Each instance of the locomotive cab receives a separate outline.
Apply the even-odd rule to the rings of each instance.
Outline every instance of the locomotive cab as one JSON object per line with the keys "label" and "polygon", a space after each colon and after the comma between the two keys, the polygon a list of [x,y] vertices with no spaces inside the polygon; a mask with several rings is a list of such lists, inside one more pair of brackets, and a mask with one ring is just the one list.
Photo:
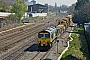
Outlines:
{"label": "locomotive cab", "polygon": [[44,46],[52,46],[52,43],[55,38],[56,38],[56,34],[57,32],[55,27],[49,27],[43,31],[39,32],[38,35],[38,45],[43,47]]}
{"label": "locomotive cab", "polygon": [[47,45],[50,40],[50,33],[46,31],[42,31],[38,33],[38,45],[41,46],[47,46]]}

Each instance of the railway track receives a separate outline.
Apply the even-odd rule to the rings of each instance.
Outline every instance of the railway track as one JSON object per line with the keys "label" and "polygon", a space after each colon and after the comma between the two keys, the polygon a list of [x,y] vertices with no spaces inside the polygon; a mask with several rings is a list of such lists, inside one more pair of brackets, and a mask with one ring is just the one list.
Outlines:
{"label": "railway track", "polygon": [[[0,47],[1,49],[6,46],[10,45],[13,46],[11,45],[20,41],[26,37],[28,36],[29,37],[36,34],[38,32],[44,28],[46,28],[41,25],[40,28],[35,29],[31,31],[31,30],[26,32],[28,32],[27,34],[25,31],[25,33],[17,35],[16,37],[12,39],[12,36],[11,39],[7,39],[9,40],[5,39],[8,40],[3,42],[2,40],[2,44],[1,42]],[[19,35],[20,35],[20,36],[19,37]]]}
{"label": "railway track", "polygon": [[[30,28],[30,25],[27,25],[27,26],[16,27],[17,28],[10,29],[5,31],[6,31],[0,32],[0,39],[2,37],[12,36],[13,33],[15,33],[15,32],[19,32],[20,30],[22,30],[22,29],[27,29],[27,28]],[[42,23],[45,22],[47,20],[41,21],[36,23]],[[52,17],[48,18],[47,22],[49,19],[52,19]],[[53,16],[54,17],[54,16]]]}
{"label": "railway track", "polygon": [[[32,36],[26,35],[27,37],[26,38],[30,37]],[[22,39],[25,40],[25,37]],[[18,49],[20,47],[19,45]],[[23,41],[22,43],[24,43]],[[15,49],[17,49],[16,47]],[[41,29],[41,28],[40,27],[40,29]],[[34,30],[34,32],[35,32],[35,31]],[[30,40],[31,40],[31,39],[30,38]],[[18,43],[17,42],[17,44],[18,44]]]}
{"label": "railway track", "polygon": [[[31,38],[27,38],[23,40],[33,39],[31,40],[33,41],[26,41],[25,43],[25,40],[23,45],[23,43],[15,47],[17,48],[13,49],[13,52],[9,52],[9,53],[1,57],[2,59],[3,60],[12,60],[17,59],[22,53],[23,55],[24,50],[28,47],[34,44],[35,42],[36,44],[35,40],[36,38],[32,36]],[[33,43],[32,44],[32,42],[33,42]]]}
{"label": "railway track", "polygon": [[[24,40],[29,37],[30,37],[30,33],[27,34],[29,35],[25,34],[27,35],[22,37],[25,37],[20,40],[22,40],[26,41]],[[36,30],[31,32],[36,32],[32,34],[36,34],[38,31],[42,30],[43,27],[40,27],[37,32]],[[20,47],[23,46],[22,44]],[[29,40],[32,41],[32,39]],[[23,44],[25,44],[24,41]],[[15,49],[17,49],[16,47]],[[44,26],[44,28],[45,28],[45,27]],[[33,37],[33,39],[34,39],[34,38]],[[18,42],[17,43],[18,45]],[[11,44],[10,43],[10,45],[11,45]],[[19,47],[18,46],[18,48],[19,48]]]}
{"label": "railway track", "polygon": [[[1,36],[2,35],[1,37],[0,35],[0,40],[0,41],[9,37],[13,37],[11,36],[18,34],[22,32],[23,34],[22,30],[25,30],[26,31],[35,27],[36,25],[35,26],[30,28],[29,24],[27,27],[26,25],[24,29],[24,27],[18,29],[17,27],[16,31],[17,29],[17,32],[13,31],[12,33],[12,30],[7,32],[1,33],[3,34],[0,33]],[[44,21],[41,23],[46,23],[51,21],[47,20],[46,22]],[[51,18],[50,20],[52,20]]]}
{"label": "railway track", "polygon": [[[33,39],[30,38],[30,40],[28,42],[24,43],[24,40],[29,38],[28,37],[31,37],[32,35],[35,35],[38,32],[44,28],[50,26],[46,23],[51,22],[50,24],[52,24],[53,20],[50,21],[50,20],[46,22],[43,23],[43,24],[41,24],[42,27],[41,28],[38,28],[38,27],[40,27],[40,25],[30,29],[28,29],[24,31],[23,29],[22,31],[19,32],[14,34],[12,34],[12,36],[7,38],[8,37],[0,38],[0,42],[6,42],[1,44],[2,46],[1,48],[5,47],[5,46],[9,46],[12,45],[12,47],[14,47],[13,49],[11,49],[12,50],[6,53],[6,54],[0,56],[0,58],[2,58],[3,60],[10,60],[10,59],[12,60],[12,59],[15,59],[16,57],[19,57],[19,55],[22,55],[25,49],[27,48],[26,46],[31,46],[29,44],[31,44],[34,41],[33,39],[35,39],[35,37]],[[18,45],[18,47],[16,46],[15,47],[13,45],[17,43],[18,44],[20,41],[21,45]],[[34,31],[31,32],[31,30],[34,30]],[[6,38],[6,40],[2,40]],[[36,28],[36,30],[33,29]],[[17,38],[14,38],[14,37],[17,37]],[[13,37],[14,39],[12,40]],[[20,38],[19,40],[18,38]],[[9,39],[11,39],[10,41]],[[14,40],[16,40],[15,42]],[[7,41],[7,44],[6,41]],[[21,41],[22,41],[22,44]],[[13,58],[10,57],[13,57]],[[38,31],[37,30],[38,29]],[[41,29],[39,30],[39,29]],[[31,33],[33,33],[31,34]],[[24,34],[26,34],[24,35]],[[19,35],[21,35],[19,36]],[[21,37],[23,37],[21,38]],[[12,42],[10,43],[10,42]],[[19,52],[21,52],[19,53]],[[15,53],[17,53],[15,54]],[[36,27],[37,27],[37,28]],[[35,33],[34,33],[35,32]],[[30,35],[31,35],[31,36]],[[7,40],[8,39],[8,40]],[[32,40],[33,40],[33,41]],[[5,45],[6,44],[6,45]],[[4,46],[3,45],[4,45]]]}
{"label": "railway track", "polygon": [[[18,49],[17,50],[14,50],[15,52],[9,54],[7,57],[5,57],[5,55],[2,58],[6,59],[6,58],[10,60],[10,59],[13,59],[10,57],[10,58],[8,58],[11,55],[12,56],[12,55],[16,55],[14,53],[16,53],[16,51],[18,52],[19,51],[21,52],[21,50],[24,51],[26,48],[25,49],[21,49],[21,50],[20,49],[19,50]],[[17,53],[16,57],[18,55],[18,56],[21,55],[21,53]],[[22,45],[18,47],[17,48],[19,48],[24,45]],[[30,43],[26,44],[27,45]],[[47,24],[46,25],[48,27]],[[43,28],[45,28],[44,26]],[[39,29],[40,29],[40,28]],[[30,34],[30,33],[29,33]],[[24,36],[25,36],[25,35]],[[25,39],[25,38],[24,38]],[[25,46],[24,46],[25,47]],[[15,48],[16,49],[16,48]],[[11,51],[10,51],[11,52]],[[7,54],[6,55],[7,55]],[[5,57],[5,58],[4,57]]]}
{"label": "railway track", "polygon": [[[24,34],[28,32],[30,32],[30,31],[32,32],[28,34],[32,34],[33,31],[30,30],[34,30],[34,28],[39,27],[40,27],[40,25],[36,26],[30,29],[23,31],[24,32],[20,31],[19,33],[15,33],[12,35],[8,37],[8,36],[4,38],[1,38],[0,41],[1,42],[0,45],[0,49],[2,49],[2,48],[15,42],[18,42],[20,40],[16,40],[20,38],[19,35],[23,35],[26,36]],[[46,21],[45,24],[47,23]],[[49,22],[50,22],[50,21],[49,20]],[[15,38],[16,37],[18,38]],[[26,34],[26,35],[27,35],[27,34]]]}
{"label": "railway track", "polygon": [[14,28],[1,32],[0,33],[0,38],[1,38],[4,37],[2,38],[13,35],[13,33],[17,33],[22,29],[27,27],[29,25],[25,26],[22,26]]}
{"label": "railway track", "polygon": [[43,58],[47,52],[39,52],[30,60],[42,60],[42,56]]}
{"label": "railway track", "polygon": [[[40,51],[35,54],[30,60],[43,60],[48,53],[49,52],[51,51],[53,46],[55,46],[55,42],[56,43],[54,40],[52,47],[47,51],[41,52]],[[32,51],[32,53],[33,53],[33,52]]]}

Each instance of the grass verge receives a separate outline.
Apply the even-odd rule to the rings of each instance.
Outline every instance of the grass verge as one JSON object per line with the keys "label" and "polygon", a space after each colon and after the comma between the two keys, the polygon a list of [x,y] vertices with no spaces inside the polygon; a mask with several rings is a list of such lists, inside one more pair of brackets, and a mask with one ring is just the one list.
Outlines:
{"label": "grass verge", "polygon": [[78,30],[74,30],[72,35],[71,35],[73,39],[73,41],[70,41],[70,46],[67,52],[62,56],[61,60],[90,60],[87,46],[86,40],[84,36],[83,28],[78,28]]}

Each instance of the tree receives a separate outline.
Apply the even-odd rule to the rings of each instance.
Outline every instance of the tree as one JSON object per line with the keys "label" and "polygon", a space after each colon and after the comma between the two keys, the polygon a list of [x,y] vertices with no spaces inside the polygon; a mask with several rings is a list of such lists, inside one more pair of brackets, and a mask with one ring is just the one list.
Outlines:
{"label": "tree", "polygon": [[14,20],[19,19],[13,14],[12,14],[8,16],[7,15],[6,20],[10,21],[8,20]]}
{"label": "tree", "polygon": [[76,7],[75,5],[75,10],[79,10],[81,6],[82,6],[88,2],[90,1],[88,0],[77,0]]}
{"label": "tree", "polygon": [[90,2],[85,3],[82,7],[81,5],[80,9],[75,11],[74,13],[73,22],[80,24],[83,24],[87,22],[90,22]]}
{"label": "tree", "polygon": [[9,5],[3,2],[0,2],[0,11],[3,12],[10,12],[11,10]]}
{"label": "tree", "polygon": [[87,20],[86,21],[90,22],[90,1],[88,2],[83,6],[81,8],[81,13],[83,13],[85,15],[87,16],[83,18]]}
{"label": "tree", "polygon": [[18,18],[21,19],[21,18],[26,10],[26,6],[22,0],[16,0],[16,1],[13,6],[12,8],[12,12],[15,13]]}

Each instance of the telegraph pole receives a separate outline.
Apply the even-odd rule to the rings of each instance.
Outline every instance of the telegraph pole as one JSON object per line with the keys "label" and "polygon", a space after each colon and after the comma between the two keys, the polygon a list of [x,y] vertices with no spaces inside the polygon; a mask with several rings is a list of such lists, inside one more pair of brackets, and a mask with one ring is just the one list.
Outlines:
{"label": "telegraph pole", "polygon": [[57,54],[58,52],[58,44],[59,40],[57,40]]}

